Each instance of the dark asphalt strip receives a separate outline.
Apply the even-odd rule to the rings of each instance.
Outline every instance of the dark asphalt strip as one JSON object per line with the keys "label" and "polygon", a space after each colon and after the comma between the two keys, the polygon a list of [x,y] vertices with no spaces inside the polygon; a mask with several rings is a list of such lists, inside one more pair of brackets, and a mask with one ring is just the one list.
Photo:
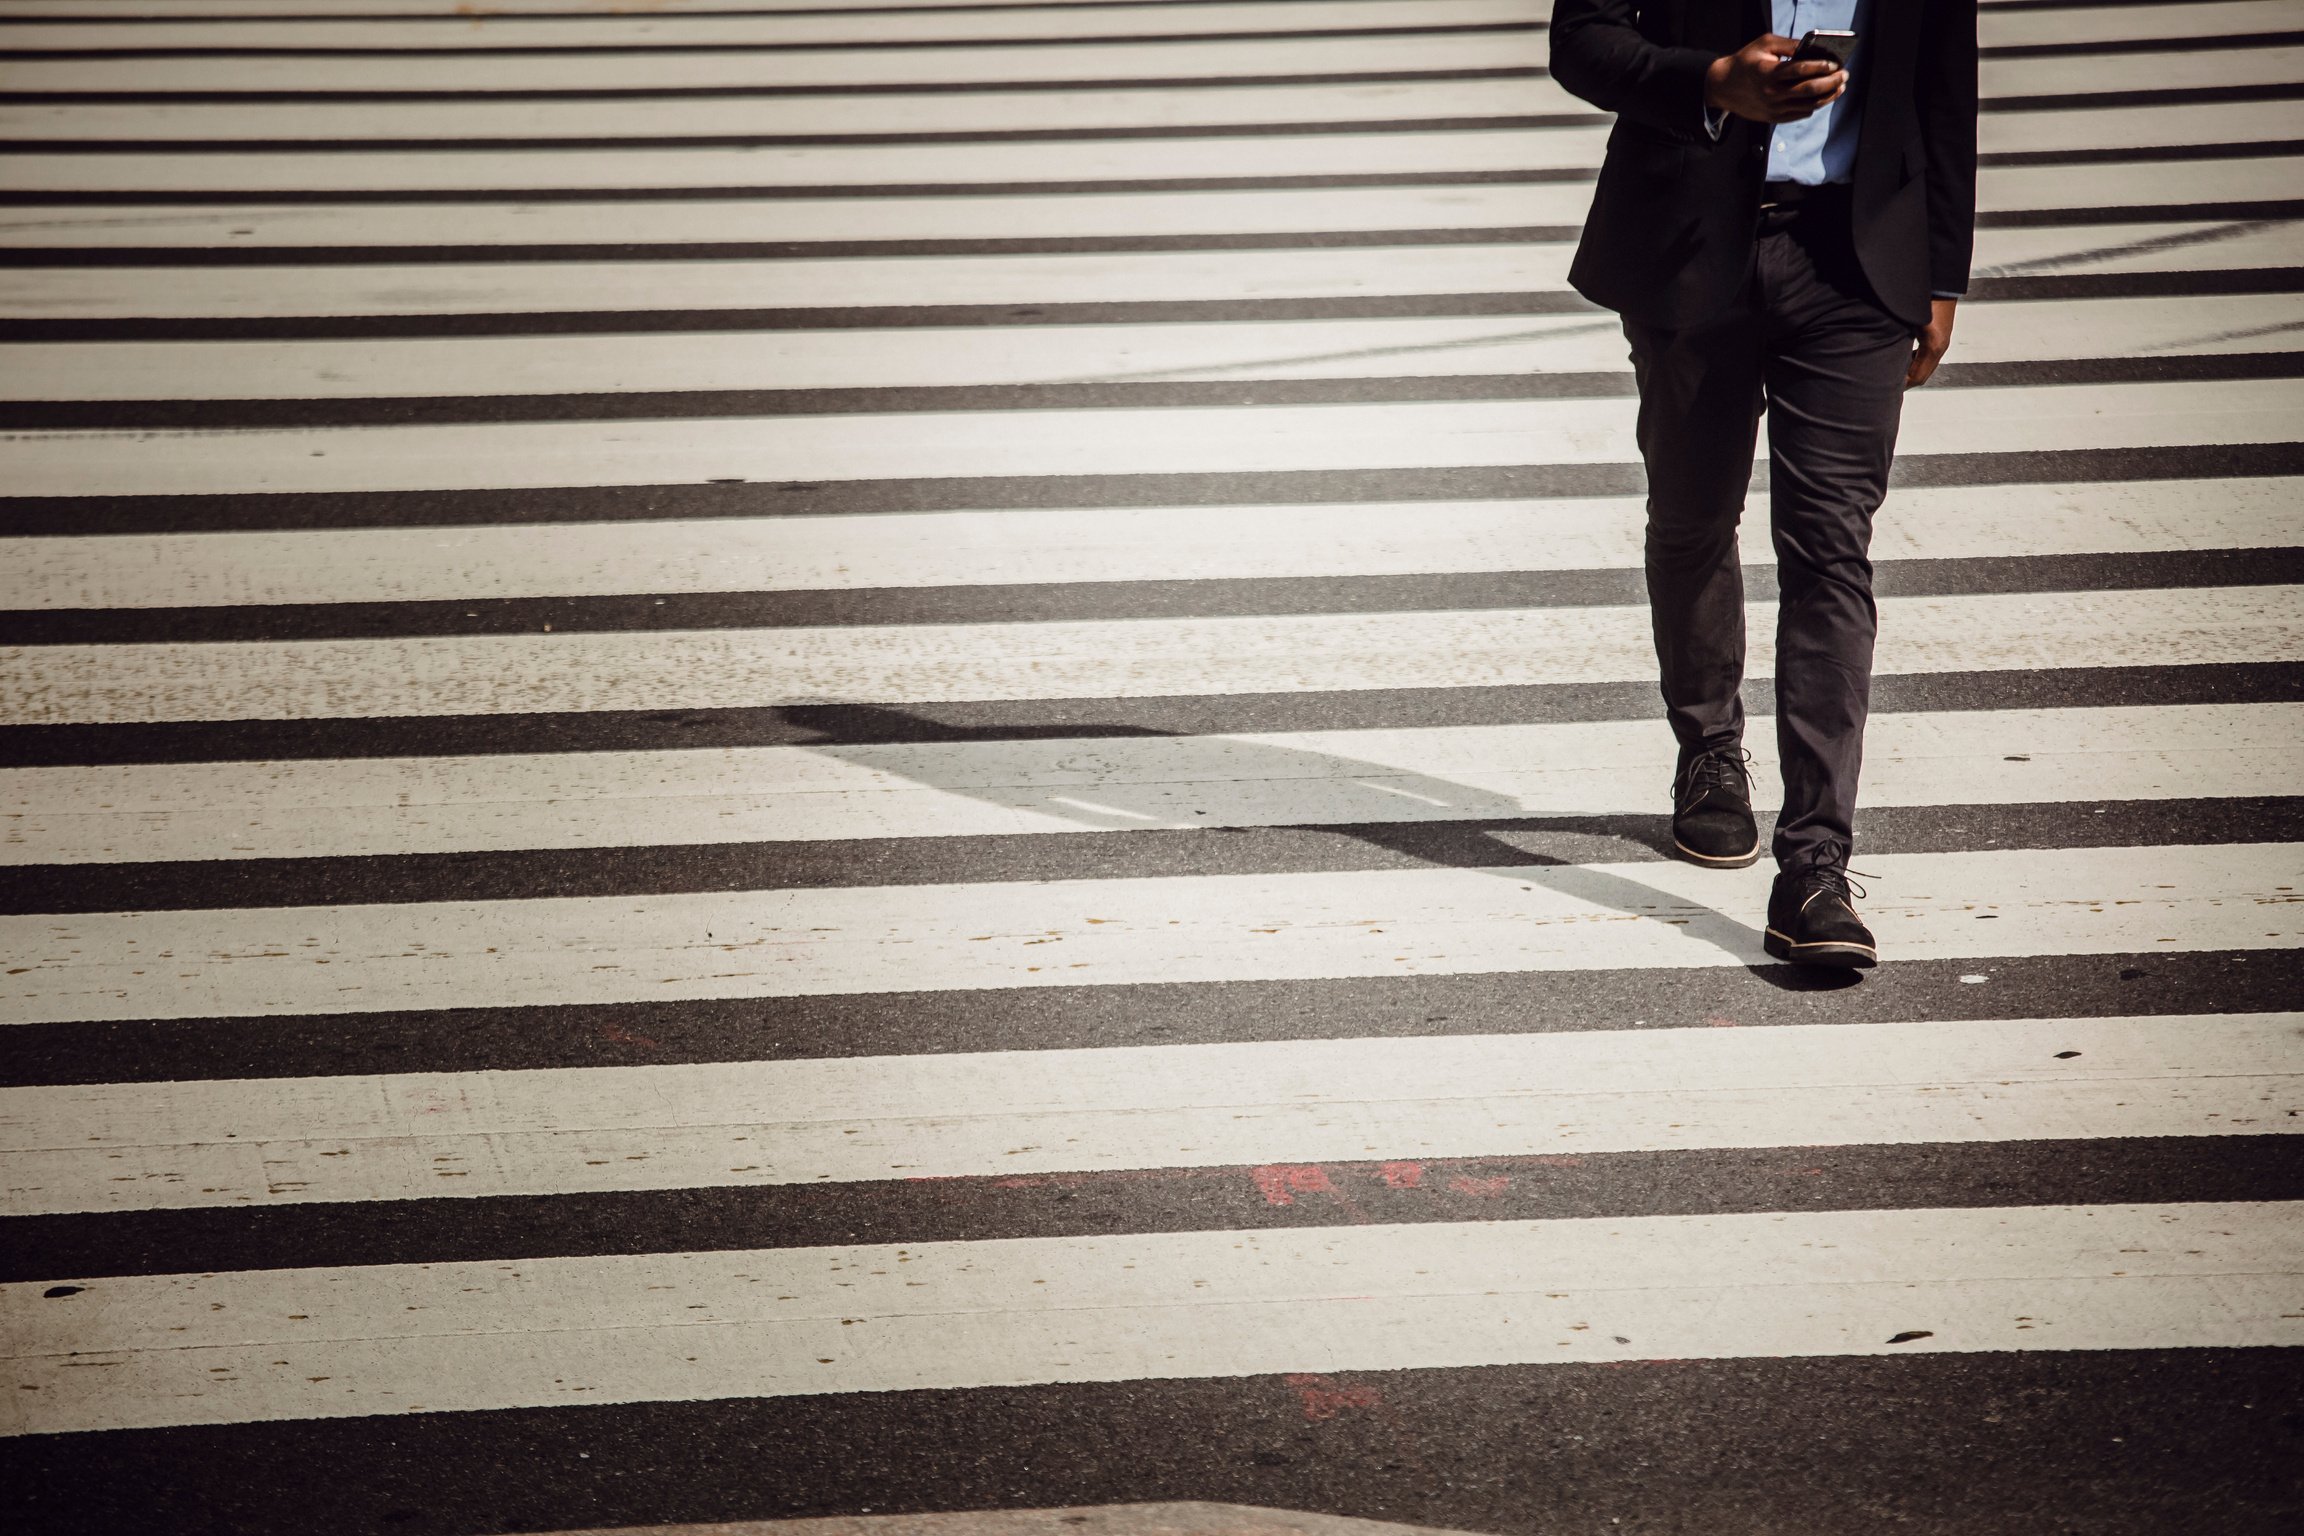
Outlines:
{"label": "dark asphalt strip", "polygon": [[[2007,111],[2027,112],[2141,108],[2188,105],[2207,105],[2289,100],[2304,95],[2304,81],[2235,83],[2228,85],[2192,86],[1994,96],[1980,103],[1984,112]],[[2156,0],[2134,0],[2134,3],[2156,3]]]}
{"label": "dark asphalt strip", "polygon": [[[1267,122],[1255,121],[889,132],[417,137],[54,138],[33,136],[0,140],[10,151],[33,154],[160,157],[189,154],[252,153],[325,157],[355,153],[498,153],[540,151],[653,151],[693,149],[894,146],[960,143],[1065,143],[1180,139],[1294,137],[1608,127],[1615,116],[1589,109],[1563,112]],[[2304,85],[2273,84],[1986,100],[1985,112],[2140,108],[2287,99],[2304,92]],[[2140,145],[1984,153],[1985,164],[2080,163],[2091,160],[2214,158],[2295,152],[2291,142],[2249,140],[2207,145]]]}
{"label": "dark asphalt strip", "polygon": [[[459,205],[819,199],[900,199],[969,196],[1052,197],[1084,195],[1478,185],[1578,184],[1597,180],[1598,166],[1506,169],[1283,174],[1054,181],[742,184],[711,186],[408,188],[172,188],[8,190],[0,193],[0,207],[174,207],[207,205],[283,207],[434,203]],[[2143,148],[2115,150],[2089,148],[2028,152],[2008,163],[2030,167],[2200,159],[2187,148]],[[2212,147],[2223,158],[2275,158],[2294,155],[2300,146],[2284,141]]]}
{"label": "dark asphalt strip", "polygon": [[[1116,737],[1660,718],[1653,681],[1584,684],[887,705],[845,704],[691,710],[0,726],[0,766],[513,754],[760,746]],[[1875,676],[1873,712],[2271,702],[2304,700],[2304,663],[2260,663]],[[1770,680],[1749,677],[1744,688],[1749,712],[1769,712]]]}
{"label": "dark asphalt strip", "polygon": [[[13,866],[0,893],[0,913],[15,915],[614,897],[712,892],[965,883],[1174,878],[1667,861],[1672,857],[1669,818],[1661,812],[1265,826],[1220,824],[1201,828],[478,851],[472,852]],[[2023,849],[2304,843],[2304,797],[2248,797],[1865,808],[1855,856]]]}
{"label": "dark asphalt strip", "polygon": [[1032,80],[764,86],[746,85],[677,87],[649,86],[576,88],[426,89],[99,91],[81,90],[47,91],[17,89],[0,91],[0,106],[233,104],[240,105],[504,101],[777,99],[825,96],[935,96],[1271,86],[1380,84],[1545,78],[1549,72],[1537,66],[1474,69],[1349,71],[1327,73]]}
{"label": "dark asphalt strip", "polygon": [[[274,642],[507,634],[659,632],[761,628],[1172,619],[1644,605],[1645,581],[1636,568],[1335,577],[1222,578],[739,592],[136,608],[0,610],[0,645]],[[2304,584],[2304,548],[2276,547],[1879,561],[1874,592],[1886,598]],[[1777,595],[1775,567],[1757,564],[1744,569],[1747,599],[1764,602]]]}
{"label": "dark asphalt strip", "polygon": [[[1179,408],[1468,400],[1632,398],[1636,391],[1630,372],[1534,372],[1521,374],[1167,382],[1137,382],[412,397],[360,397],[332,399],[0,401],[0,430],[179,431],[569,421],[650,420],[912,412]],[[2050,385],[2285,379],[2304,374],[2304,351],[2262,351],[1941,365],[1931,383],[1938,388],[2002,388]]]}
{"label": "dark asphalt strip", "polygon": [[1739,1024],[1788,1025],[2295,1010],[2304,992],[2304,950],[2039,956],[1931,961],[1897,960],[1891,940],[1880,968],[1857,976],[1777,965],[940,991],[653,1003],[597,1004],[11,1025],[0,1086],[483,1071],[1348,1038],[1502,1034]]}
{"label": "dark asphalt strip", "polygon": [[[25,106],[233,104],[259,107],[364,101],[470,101],[652,97],[777,98],[785,96],[947,94],[1144,89],[1223,91],[1272,85],[1443,82],[1544,76],[1540,67],[1479,70],[1253,78],[1231,77],[1153,81],[956,83],[952,84],[607,89],[590,91],[238,92],[0,91],[0,105]],[[1984,113],[2130,109],[2290,100],[2304,94],[2304,82],[2258,81],[2222,85],[2143,88],[1986,97],[1979,105]],[[609,140],[566,139],[345,140],[269,139],[207,141],[219,146],[293,150],[324,145],[358,145],[386,150],[432,145],[443,148],[578,147],[589,144],[646,147],[694,141],[675,138],[626,137]],[[1152,136],[1284,132],[1288,126],[1206,124],[1136,130],[1019,130],[1081,139],[1118,134]],[[30,138],[4,141],[27,151],[45,150],[52,143],[83,144],[95,151],[128,147],[164,151],[169,145],[194,141],[119,139],[71,141]],[[1530,126],[1569,126],[1587,114],[1544,114],[1527,119],[1468,119],[1467,126],[1524,121]],[[858,136],[865,142],[929,141],[943,135]],[[1332,131],[1386,131],[1387,122],[1337,123]],[[970,139],[1005,136],[993,131],[961,135]],[[759,142],[789,143],[779,137]]]}
{"label": "dark asphalt strip", "polygon": [[2230,200],[2144,205],[2108,205],[2046,209],[1982,210],[1977,216],[1978,228],[2050,227],[2153,222],[2217,222],[2291,219],[2304,217],[2304,198],[2284,199]]}
{"label": "dark asphalt strip", "polygon": [[[0,64],[161,59],[289,58],[355,60],[474,58],[516,60],[547,58],[747,57],[836,53],[875,54],[1290,42],[1532,33],[1547,30],[1539,21],[1317,29],[1019,37],[933,38],[734,43],[627,42],[523,45],[519,44],[339,46],[222,45],[0,50]],[[2240,44],[2264,46],[2258,38],[2243,38]],[[2167,45],[2180,48],[2194,39]]]}
{"label": "dark asphalt strip", "polygon": [[[1269,324],[1275,322],[1446,317],[1587,315],[1613,329],[1614,317],[1571,290],[1280,298],[673,310],[520,311],[366,315],[33,317],[0,318],[0,342],[302,340],[571,335],[627,335],[933,328],[1002,328],[1134,324]],[[1974,302],[2283,294],[2304,290],[2304,267],[2124,273],[2048,273],[1977,278],[1967,297]],[[1993,382],[2027,382],[2039,370],[2093,370],[2113,378],[2160,379],[2171,369],[2284,367],[2239,355],[2216,360],[2155,353],[2147,356],[1962,365]],[[302,405],[325,411],[330,401],[202,402],[173,402],[180,411],[283,411]],[[162,409],[172,402],[105,401],[87,407],[121,414]],[[861,394],[865,391],[779,391],[790,396]],[[7,405],[14,414],[42,408],[38,403]],[[610,412],[615,399],[647,396],[594,396]],[[376,402],[350,402],[374,412]]]}
{"label": "dark asphalt strip", "polygon": [[0,145],[15,153],[158,156],[225,153],[295,154],[319,157],[350,153],[502,153],[532,151],[648,151],[711,148],[778,148],[1078,142],[1450,132],[1605,127],[1615,118],[1595,110],[1536,114],[1284,122],[1257,122],[822,134],[732,134],[593,137],[319,138],[142,139],[0,139]]}
{"label": "dark asphalt strip", "polygon": [[2070,147],[2022,151],[1987,151],[1978,156],[1981,165],[2006,167],[2056,165],[2111,164],[2259,158],[2292,155],[2304,149],[2304,144],[2294,140],[2251,140],[2214,143],[2187,143],[2163,145]]}
{"label": "dark asphalt strip", "polygon": [[[1524,374],[1292,380],[1183,381],[694,391],[323,399],[0,401],[0,430],[213,430],[568,421],[653,420],[911,412],[1179,408],[1463,400],[1630,398],[1635,390],[1630,372],[1567,372]],[[2304,373],[2304,352],[2239,354],[2094,363],[2006,365],[2021,378],[2010,378],[1994,364],[1991,377],[1956,376],[1950,363],[1937,372],[1945,383],[2075,383],[2290,377]],[[2069,377],[2068,371],[2107,375],[2099,379]]]}
{"label": "dark asphalt strip", "polygon": [[[738,517],[851,515],[906,511],[1239,505],[1303,505],[1435,500],[1631,496],[1645,491],[1644,475],[1636,463],[1422,469],[959,477],[809,482],[740,482],[510,489],[0,498],[0,536],[462,526]],[[1963,486],[2304,475],[2304,442],[1900,455],[1891,474],[1895,486]],[[1756,471],[1755,491],[1764,487],[1764,468]]]}
{"label": "dark asphalt strip", "polygon": [[2174,38],[2147,37],[2058,41],[1982,47],[1977,51],[1981,57],[2007,59],[2084,56],[2089,57],[2180,52],[2241,51],[2252,49],[2291,47],[2304,43],[2304,31],[2284,30],[2222,35],[2202,35]]}
{"label": "dark asphalt strip", "polygon": [[[947,18],[957,9],[973,12],[1047,11],[1056,16],[1111,8],[1154,9],[1203,6],[1223,0],[967,0],[965,6],[907,3],[743,7],[675,12],[654,4],[619,15],[614,10],[486,10],[478,17],[491,26],[543,21],[613,21],[640,17],[655,25],[693,20],[709,23],[736,18],[848,17],[905,14]],[[350,11],[231,13],[184,15],[136,11],[137,0],[118,0],[118,14],[93,16],[79,13],[19,13],[0,18],[0,29],[12,24],[121,25],[269,21],[371,22],[401,25],[413,22],[468,27],[476,20],[474,13],[451,8],[433,14]],[[2009,9],[2051,6],[2136,4],[2142,0],[1992,0]],[[1262,5],[1318,4],[1321,0],[1257,0]],[[2209,3],[2213,0],[2164,0],[2170,4]]]}
{"label": "dark asphalt strip", "polygon": [[[956,130],[943,132],[752,135],[737,134],[617,138],[307,139],[0,139],[0,146],[14,153],[95,158],[118,156],[164,164],[170,156],[229,154],[294,155],[321,162],[334,155],[377,153],[472,155],[594,151],[645,153],[728,148],[901,147],[940,144],[1059,143],[1486,132],[1606,127],[1614,119],[1604,113],[1559,113],[1510,116],[1060,129]],[[1978,163],[1987,166],[2135,163],[2286,156],[2304,150],[2304,141],[2251,139],[2218,142],[2069,147],[1981,153]],[[517,189],[504,195],[525,200],[535,194]]]}
{"label": "dark asphalt strip", "polygon": [[0,246],[0,268],[43,267],[86,268],[306,266],[634,261],[662,262],[883,257],[1137,253],[1188,251],[1282,250],[1575,241],[1579,228],[1569,225],[1294,232],[766,242],[571,243],[552,244],[331,246]]}
{"label": "dark asphalt strip", "polygon": [[0,1218],[0,1282],[20,1284],[119,1276],[762,1249],[1391,1224],[2048,1205],[2304,1200],[2304,1135],[2264,1135],[1717,1149],[1093,1172],[177,1210]]}
{"label": "dark asphalt strip", "polygon": [[2085,1530],[2091,1536],[2292,1536],[2304,1450],[2304,1379],[2293,1350],[2195,1348],[1650,1361],[1115,1382],[390,1416],[62,1435],[0,1442],[0,1506],[41,1536],[118,1536],[229,1531],[235,1536],[441,1536],[850,1514],[1053,1508],[1158,1500],[1198,1500],[1388,1520],[1512,1536],[1621,1529],[1754,1536],[1877,1530],[1884,1519],[1942,1536]]}
{"label": "dark asphalt strip", "polygon": [[[905,39],[885,42],[699,43],[332,47],[243,45],[40,49],[0,49],[0,62],[24,64],[162,59],[286,58],[352,60],[504,59],[678,56],[742,57],[834,53],[906,53],[935,51],[1147,46],[1525,34],[1547,30],[1539,21],[1289,31],[1147,34],[1084,37],[1078,34],[1028,38]],[[2076,40],[1981,46],[1976,53],[1983,59],[2016,59],[2276,48],[2304,44],[2304,31],[2266,31],[2244,34]]]}
{"label": "dark asphalt strip", "polygon": [[[393,315],[231,316],[0,319],[0,341],[24,341],[301,339],[785,331],[1183,323],[1270,323],[1275,321],[1603,313],[1571,290],[1531,292],[1281,298],[774,308],[701,310],[603,310]],[[2304,287],[2304,276],[2288,273],[2285,284]],[[2287,286],[2242,291],[2290,291]]]}
{"label": "dark asphalt strip", "polygon": [[308,189],[238,188],[0,191],[0,208],[261,206],[276,207],[425,204],[471,205],[695,202],[1005,197],[1483,185],[1590,183],[1597,178],[1596,166],[1486,171],[1332,173],[1233,177],[1216,176],[1060,181],[760,185],[429,189]]}
{"label": "dark asphalt strip", "polygon": [[[282,246],[19,246],[0,248],[0,267],[124,267],[510,263],[539,261],[686,260],[1150,252],[1575,241],[1580,230],[1573,225],[1292,232],[766,242],[583,243],[462,245],[413,243],[375,246],[286,245]],[[2115,205],[2073,209],[1985,211],[1978,216],[1982,227],[2050,227],[2292,219],[2304,216],[2304,199],[2248,203]],[[429,205],[413,196],[399,206],[420,211]]]}

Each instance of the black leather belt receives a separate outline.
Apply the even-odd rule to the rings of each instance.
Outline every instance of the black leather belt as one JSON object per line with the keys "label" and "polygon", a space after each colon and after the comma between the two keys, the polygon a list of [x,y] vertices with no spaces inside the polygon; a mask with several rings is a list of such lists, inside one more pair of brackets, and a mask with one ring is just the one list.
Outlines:
{"label": "black leather belt", "polygon": [[1764,183],[1760,206],[1764,210],[1776,209],[1794,211],[1807,207],[1844,202],[1850,194],[1851,189],[1848,183],[1830,183],[1815,185],[1786,181],[1771,181]]}

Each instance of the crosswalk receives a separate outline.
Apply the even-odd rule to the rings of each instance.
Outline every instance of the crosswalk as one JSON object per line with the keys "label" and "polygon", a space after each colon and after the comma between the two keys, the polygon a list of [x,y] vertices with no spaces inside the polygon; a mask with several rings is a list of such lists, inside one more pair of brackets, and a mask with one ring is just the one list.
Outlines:
{"label": "crosswalk", "polygon": [[[26,1531],[460,1533],[1206,1501],[1522,1536],[1565,1530],[2272,1532],[2295,1518],[2304,1258],[2304,12],[2297,0],[1985,0],[1978,277],[1945,369],[1907,404],[1896,487],[1876,536],[1882,627],[1858,855],[1886,962],[1848,987],[1768,964],[1757,931],[1769,877],[1669,861],[1625,344],[1565,282],[1607,121],[1548,80],[1539,0],[0,0],[0,1253],[0,1500]],[[1752,744],[1767,800],[1773,571],[1752,564]]]}

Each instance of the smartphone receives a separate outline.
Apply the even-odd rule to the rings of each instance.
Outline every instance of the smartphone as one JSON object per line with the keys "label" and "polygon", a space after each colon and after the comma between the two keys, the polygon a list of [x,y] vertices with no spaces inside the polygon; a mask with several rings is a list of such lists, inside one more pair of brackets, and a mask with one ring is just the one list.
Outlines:
{"label": "smartphone", "polygon": [[1791,57],[1791,62],[1826,61],[1838,68],[1845,69],[1856,44],[1857,33],[1847,30],[1811,30],[1804,35],[1796,51]]}

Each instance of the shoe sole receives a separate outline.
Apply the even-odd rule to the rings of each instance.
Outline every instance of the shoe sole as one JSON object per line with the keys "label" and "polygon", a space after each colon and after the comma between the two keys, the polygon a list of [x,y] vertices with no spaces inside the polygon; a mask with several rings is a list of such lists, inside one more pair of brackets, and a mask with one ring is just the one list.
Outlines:
{"label": "shoe sole", "polygon": [[1868,969],[1877,966],[1877,952],[1871,947],[1843,941],[1797,943],[1773,928],[1764,930],[1764,950],[1774,958],[1796,964],[1841,969]]}
{"label": "shoe sole", "polygon": [[1674,846],[1683,860],[1703,867],[1724,869],[1748,867],[1758,862],[1762,850],[1757,839],[1752,849],[1744,854],[1728,856],[1706,855],[1690,848],[1675,837]]}

